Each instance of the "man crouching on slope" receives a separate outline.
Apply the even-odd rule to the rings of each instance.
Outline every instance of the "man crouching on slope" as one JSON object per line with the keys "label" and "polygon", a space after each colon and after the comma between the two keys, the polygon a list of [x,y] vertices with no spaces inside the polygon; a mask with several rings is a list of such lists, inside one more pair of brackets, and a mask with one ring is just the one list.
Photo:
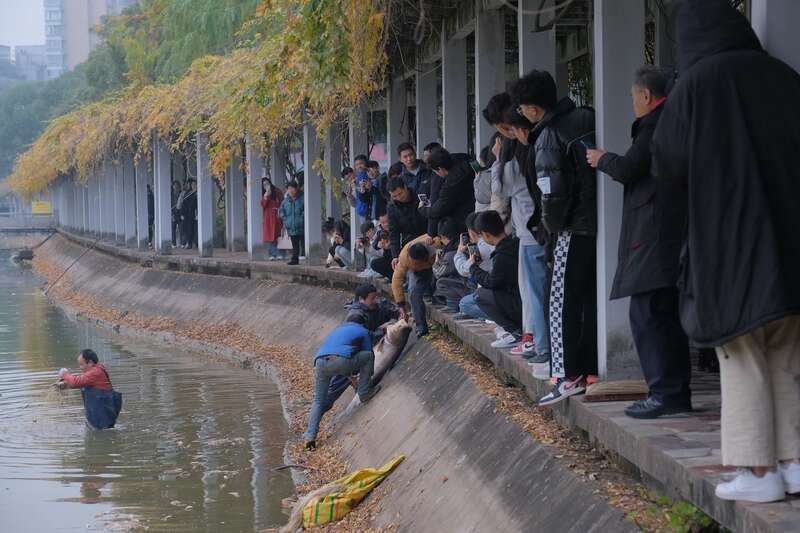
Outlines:
{"label": "man crouching on slope", "polygon": [[305,447],[310,450],[316,447],[316,439],[320,422],[328,403],[329,385],[332,377],[339,375],[347,376],[358,372],[359,376],[357,391],[361,402],[366,404],[380,389],[380,385],[373,388],[371,383],[374,370],[374,354],[372,350],[372,342],[370,333],[365,326],[365,317],[361,314],[352,314],[347,317],[346,321],[330,333],[320,348],[314,360],[315,374],[315,392],[307,430],[304,435]]}

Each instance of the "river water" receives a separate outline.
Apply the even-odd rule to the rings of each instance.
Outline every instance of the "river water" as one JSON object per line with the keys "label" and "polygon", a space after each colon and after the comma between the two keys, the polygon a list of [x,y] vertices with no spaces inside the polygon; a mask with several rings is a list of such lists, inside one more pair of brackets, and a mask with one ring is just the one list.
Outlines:
{"label": "river water", "polygon": [[[48,302],[40,289],[41,282],[30,270],[11,265],[7,252],[0,252],[0,532],[102,531],[256,531],[285,522],[279,502],[294,491],[289,470],[275,471],[282,464],[287,432],[277,387],[265,377],[172,348],[126,339],[90,325],[70,320]],[[76,353],[87,346],[94,349],[108,368],[115,388],[123,394],[123,409],[115,429],[94,432],[86,427],[79,391],[58,392],[51,387],[61,366],[77,371]]]}

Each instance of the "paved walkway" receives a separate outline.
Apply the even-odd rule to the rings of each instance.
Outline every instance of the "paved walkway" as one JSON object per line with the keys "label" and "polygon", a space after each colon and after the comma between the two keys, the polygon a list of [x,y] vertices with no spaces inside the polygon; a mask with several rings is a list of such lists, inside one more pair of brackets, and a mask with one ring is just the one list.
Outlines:
{"label": "paved walkway", "polygon": [[[735,531],[750,532],[800,531],[800,498],[795,497],[783,502],[768,504],[750,504],[721,501],[714,496],[714,486],[734,470],[720,465],[720,401],[718,375],[695,371],[692,383],[694,412],[651,421],[630,419],[622,412],[629,402],[588,403],[578,396],[556,405],[553,410],[556,417],[565,426],[582,430],[591,441],[617,455],[648,483],[656,486],[667,495],[684,499],[701,508],[721,524]],[[96,247],[142,265],[176,270],[259,279],[277,279],[349,289],[364,281],[351,272],[304,265],[288,266],[283,262],[250,262],[247,253],[215,250],[213,258],[198,258],[196,250],[176,249],[170,256],[156,256],[150,251],[131,250],[99,241]],[[436,308],[431,310],[431,317],[490,360],[503,372],[524,386],[530,397],[537,399],[548,391],[549,383],[534,379],[528,366],[521,358],[510,355],[509,351],[490,348],[494,335],[491,327],[477,320],[454,321],[451,316]],[[389,293],[389,282],[374,281],[377,287]],[[91,244],[95,239],[69,236],[83,244]]]}

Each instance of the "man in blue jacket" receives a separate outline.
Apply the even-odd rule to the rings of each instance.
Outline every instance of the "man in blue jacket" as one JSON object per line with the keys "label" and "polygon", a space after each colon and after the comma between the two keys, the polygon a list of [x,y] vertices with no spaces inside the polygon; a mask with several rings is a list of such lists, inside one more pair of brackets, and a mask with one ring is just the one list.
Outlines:
{"label": "man in blue jacket", "polygon": [[307,430],[304,434],[305,445],[308,450],[316,448],[315,441],[322,416],[330,406],[328,401],[329,387],[331,380],[334,376],[359,374],[357,393],[362,403],[368,402],[380,389],[380,385],[373,388],[371,382],[374,369],[374,356],[371,336],[365,325],[367,319],[361,314],[350,314],[344,323],[331,332],[320,348],[314,360],[315,374],[315,393]]}

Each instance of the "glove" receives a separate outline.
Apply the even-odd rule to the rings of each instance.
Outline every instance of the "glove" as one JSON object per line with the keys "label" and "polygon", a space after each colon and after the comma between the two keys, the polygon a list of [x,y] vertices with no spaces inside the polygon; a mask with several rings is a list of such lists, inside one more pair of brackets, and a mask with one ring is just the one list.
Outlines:
{"label": "glove", "polygon": [[68,373],[68,369],[64,368],[61,368],[58,373],[59,378],[61,379],[65,376],[64,375]]}

